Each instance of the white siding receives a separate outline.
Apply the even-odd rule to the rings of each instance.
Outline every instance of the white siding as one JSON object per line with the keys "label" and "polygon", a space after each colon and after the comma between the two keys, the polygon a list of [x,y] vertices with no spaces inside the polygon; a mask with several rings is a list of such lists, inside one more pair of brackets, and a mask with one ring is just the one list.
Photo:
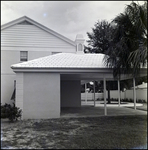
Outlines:
{"label": "white siding", "polygon": [[1,46],[16,46],[38,47],[67,47],[71,48],[72,46],[74,49],[74,46],[59,38],[54,35],[51,34],[34,25],[18,25],[18,24],[11,27],[7,28],[3,30],[2,29],[1,36]]}

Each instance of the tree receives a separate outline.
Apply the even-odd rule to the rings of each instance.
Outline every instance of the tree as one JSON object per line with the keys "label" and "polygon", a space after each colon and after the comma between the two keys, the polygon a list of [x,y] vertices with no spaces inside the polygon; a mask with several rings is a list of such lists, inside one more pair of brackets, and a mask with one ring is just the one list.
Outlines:
{"label": "tree", "polygon": [[109,47],[109,45],[111,38],[111,34],[112,36],[111,32],[113,32],[113,28],[110,23],[109,24],[108,22],[104,20],[100,22],[99,20],[97,23],[96,22],[94,26],[96,27],[92,28],[92,33],[87,32],[87,34],[89,38],[89,40],[87,40],[88,44],[88,48],[86,45],[85,49],[86,49],[91,53],[101,53],[105,54],[105,53]]}
{"label": "tree", "polygon": [[[96,27],[92,28],[92,33],[88,33],[87,31],[87,34],[89,38],[88,43],[88,47],[85,47],[85,49],[86,49],[91,53],[101,53],[106,54],[106,52],[108,49],[110,45],[110,42],[112,38],[111,35],[112,37],[112,33],[114,30],[114,26],[108,22],[104,20],[102,22],[98,21],[94,26]],[[107,81],[107,85],[108,97],[108,103],[112,102],[110,100],[110,86],[111,82],[109,81]]]}
{"label": "tree", "polygon": [[133,1],[129,6],[128,4],[124,12],[120,14],[111,22],[115,24],[115,29],[112,33],[113,40],[110,42],[110,46],[106,52],[107,56],[105,58],[106,65],[113,68],[114,75],[115,77],[119,77],[121,73],[132,73],[134,77],[135,76],[138,76],[140,70],[140,66],[141,62],[144,65],[147,61],[147,2],[146,2],[142,5],[137,4]]}
{"label": "tree", "polygon": [[138,46],[135,50],[131,52],[128,58],[128,63],[132,63],[133,65],[134,72],[135,74],[137,69],[139,72],[139,63],[142,63],[144,65],[146,62],[147,64],[147,2],[146,0],[144,4],[140,6],[139,4],[134,3],[134,2],[127,6],[126,10],[133,25],[133,30],[134,30],[133,34],[135,35],[136,42]]}
{"label": "tree", "polygon": [[[144,5],[140,6],[140,5],[133,2],[131,4],[127,6],[124,12],[124,13],[119,14],[110,24],[106,21],[99,22],[99,21],[95,24],[95,28],[92,28],[92,33],[87,33],[88,36],[90,40],[86,41],[88,42],[88,47],[84,47],[91,53],[101,53],[106,54],[105,58],[104,59],[106,63],[106,65],[112,68],[113,68],[113,74],[116,79],[117,76],[120,80],[120,73],[125,74],[132,73],[134,77],[138,76],[138,74],[140,70],[140,63],[141,63],[145,64],[147,59],[147,6],[146,8],[147,4],[145,1]],[[110,84],[111,83],[107,82],[107,90],[109,91],[110,89]],[[110,103],[110,99],[108,99],[108,103]],[[109,96],[109,92],[108,93],[108,98]]]}

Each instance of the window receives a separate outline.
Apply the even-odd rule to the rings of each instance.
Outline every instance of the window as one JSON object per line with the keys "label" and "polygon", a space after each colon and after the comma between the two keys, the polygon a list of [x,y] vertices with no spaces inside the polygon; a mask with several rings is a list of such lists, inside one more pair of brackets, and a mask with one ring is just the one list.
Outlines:
{"label": "window", "polygon": [[82,51],[82,44],[79,44],[78,47],[78,51]]}
{"label": "window", "polygon": [[20,51],[20,61],[27,61],[28,59],[28,52],[26,51]]}

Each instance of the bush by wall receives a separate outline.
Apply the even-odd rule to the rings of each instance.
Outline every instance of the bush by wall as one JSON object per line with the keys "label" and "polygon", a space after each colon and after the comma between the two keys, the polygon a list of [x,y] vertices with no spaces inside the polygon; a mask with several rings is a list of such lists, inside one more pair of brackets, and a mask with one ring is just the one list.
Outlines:
{"label": "bush by wall", "polygon": [[19,108],[14,105],[16,104],[13,104],[13,106],[9,104],[5,103],[4,105],[1,105],[1,118],[7,118],[12,122],[18,120],[19,117],[21,119],[22,114],[22,110]]}

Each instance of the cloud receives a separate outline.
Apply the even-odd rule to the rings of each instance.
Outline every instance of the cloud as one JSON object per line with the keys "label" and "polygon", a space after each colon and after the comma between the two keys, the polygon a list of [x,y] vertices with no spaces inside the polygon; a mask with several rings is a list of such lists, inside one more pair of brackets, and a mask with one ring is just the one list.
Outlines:
{"label": "cloud", "polygon": [[38,22],[59,33],[73,40],[75,40],[76,34],[80,33],[83,34],[84,38],[87,39],[87,32],[91,32],[91,29],[98,20],[105,20],[103,19],[110,21],[120,13],[123,12],[124,9],[126,5],[124,4],[129,4],[132,2],[130,1],[1,1],[1,23],[3,24],[23,16],[25,15]]}

